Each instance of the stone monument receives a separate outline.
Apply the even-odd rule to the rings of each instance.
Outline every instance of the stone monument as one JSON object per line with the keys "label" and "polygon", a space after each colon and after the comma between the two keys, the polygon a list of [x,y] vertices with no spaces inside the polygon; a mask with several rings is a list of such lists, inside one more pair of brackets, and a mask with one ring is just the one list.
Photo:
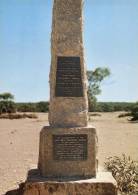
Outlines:
{"label": "stone monument", "polygon": [[84,58],[83,37],[83,16],[82,12],[83,8],[83,0],[54,0],[53,13],[53,19],[51,43],[51,55],[50,86],[49,126],[45,126],[41,131],[40,136],[38,174],[31,174],[29,175],[24,187],[24,195],[93,195],[117,195],[116,183],[109,173],[97,173],[97,162],[96,158],[97,150],[97,140],[96,129],[93,127],[88,125],[88,111],[87,88],[86,66]]}
{"label": "stone monument", "polygon": [[42,176],[47,177],[91,177],[95,177],[96,173],[96,129],[88,126],[88,112],[86,68],[84,58],[82,32],[82,8],[83,4],[82,0],[54,0],[53,16],[52,39],[51,55],[52,55],[50,78],[50,103],[49,120],[50,126],[44,127],[40,135],[40,144],[39,167]]}

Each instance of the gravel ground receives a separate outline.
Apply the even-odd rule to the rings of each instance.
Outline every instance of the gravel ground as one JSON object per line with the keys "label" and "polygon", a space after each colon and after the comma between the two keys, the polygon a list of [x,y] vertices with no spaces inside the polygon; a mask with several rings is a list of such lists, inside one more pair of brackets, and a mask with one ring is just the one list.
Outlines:
{"label": "gravel ground", "polygon": [[[37,167],[38,156],[39,144],[39,133],[42,127],[48,124],[47,114],[42,114],[38,114],[38,119],[18,119],[16,120],[0,119],[0,195],[4,194],[7,191],[12,189],[17,188],[18,184],[26,179],[26,174],[29,169]],[[137,143],[138,137],[138,123],[132,123],[128,122],[126,118],[122,118],[120,119],[117,117],[119,113],[101,113],[100,112],[101,116],[97,116],[91,117],[90,123],[96,127],[98,135],[99,143],[99,150],[98,154],[99,164],[99,169],[102,170],[107,156],[120,155],[124,153],[131,156],[134,160],[138,160],[138,141]]]}

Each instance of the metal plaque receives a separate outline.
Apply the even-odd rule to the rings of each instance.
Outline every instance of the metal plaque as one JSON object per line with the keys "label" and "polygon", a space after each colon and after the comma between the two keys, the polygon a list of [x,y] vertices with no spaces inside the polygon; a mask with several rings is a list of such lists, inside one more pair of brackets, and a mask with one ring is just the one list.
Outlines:
{"label": "metal plaque", "polygon": [[75,135],[65,134],[67,135],[63,134],[65,135],[53,135],[53,156],[54,160],[70,161],[85,160],[87,159],[87,135],[85,134],[73,134]]}
{"label": "metal plaque", "polygon": [[57,66],[56,79],[56,83],[55,96],[58,97],[82,97],[83,95],[82,79],[81,74],[80,57],[58,57],[57,60]]}

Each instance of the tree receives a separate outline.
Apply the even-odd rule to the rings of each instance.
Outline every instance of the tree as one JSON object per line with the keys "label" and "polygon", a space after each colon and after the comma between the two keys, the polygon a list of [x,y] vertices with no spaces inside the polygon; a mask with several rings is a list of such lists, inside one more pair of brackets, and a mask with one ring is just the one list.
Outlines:
{"label": "tree", "polygon": [[107,68],[101,68],[99,67],[97,68],[93,71],[87,71],[87,75],[89,84],[88,89],[88,93],[89,109],[90,111],[94,111],[96,107],[97,100],[96,96],[100,94],[101,93],[101,89],[100,87],[101,83],[104,79],[110,75],[110,70]]}
{"label": "tree", "polygon": [[14,97],[11,93],[5,92],[7,93],[4,93],[0,94],[0,114],[5,113],[12,113],[16,111],[16,107],[14,101],[13,103]]}
{"label": "tree", "polygon": [[13,95],[10,93],[7,92],[5,93],[0,94],[0,100],[4,100],[2,101],[6,100],[4,101],[10,101],[14,99],[14,95]]}

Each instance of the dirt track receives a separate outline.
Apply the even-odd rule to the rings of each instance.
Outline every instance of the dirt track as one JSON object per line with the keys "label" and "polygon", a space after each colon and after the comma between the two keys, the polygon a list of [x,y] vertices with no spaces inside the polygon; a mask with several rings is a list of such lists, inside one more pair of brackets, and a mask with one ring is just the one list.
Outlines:
{"label": "dirt track", "polygon": [[[43,126],[48,124],[47,118],[47,114],[39,114],[39,119],[27,119],[7,120],[1,119],[0,122],[0,195],[4,194],[7,191],[13,189],[17,187],[18,183],[25,180],[26,176],[28,170],[37,166],[38,153],[39,145],[39,133],[42,127]],[[126,118],[121,119],[117,118],[118,113],[102,113],[101,117],[97,116],[92,118],[92,124],[96,127],[98,131],[99,145],[99,152],[98,156],[100,169],[102,169],[106,156],[120,155],[124,153],[131,156],[133,159],[138,161],[138,123],[131,123],[126,120]]]}

